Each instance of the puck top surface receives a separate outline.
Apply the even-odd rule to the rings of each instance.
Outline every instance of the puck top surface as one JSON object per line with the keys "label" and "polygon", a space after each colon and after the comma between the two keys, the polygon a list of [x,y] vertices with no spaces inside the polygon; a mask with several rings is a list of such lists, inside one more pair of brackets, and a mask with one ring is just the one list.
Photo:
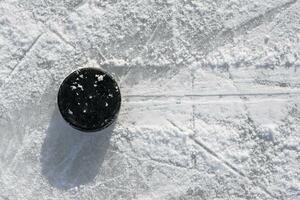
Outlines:
{"label": "puck top surface", "polygon": [[59,89],[58,96],[58,107],[64,119],[73,127],[82,131],[99,131],[109,126],[116,118],[121,105],[121,96],[119,88],[115,80],[109,75],[100,69],[94,68],[82,68],[75,71],[65,78]]}

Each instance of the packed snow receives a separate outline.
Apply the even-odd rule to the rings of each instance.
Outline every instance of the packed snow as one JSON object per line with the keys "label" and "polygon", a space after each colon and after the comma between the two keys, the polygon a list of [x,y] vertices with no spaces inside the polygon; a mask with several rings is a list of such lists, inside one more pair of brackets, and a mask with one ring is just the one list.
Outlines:
{"label": "packed snow", "polygon": [[[46,200],[135,199],[139,200],[156,199],[169,200],[173,199],[266,200],[270,199],[295,200],[300,199],[300,19],[300,0],[112,0],[0,0],[0,200]],[[122,95],[122,105],[117,122],[103,132],[85,134],[70,127],[61,117],[56,102],[59,85],[68,74],[81,67],[100,67],[114,76],[118,81]]]}

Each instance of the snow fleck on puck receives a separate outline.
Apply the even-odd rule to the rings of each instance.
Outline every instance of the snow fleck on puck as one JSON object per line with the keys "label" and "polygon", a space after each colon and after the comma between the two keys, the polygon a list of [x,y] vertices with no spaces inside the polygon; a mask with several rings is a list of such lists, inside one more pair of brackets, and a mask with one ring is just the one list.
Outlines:
{"label": "snow fleck on puck", "polygon": [[65,120],[73,127],[82,131],[98,131],[107,127],[113,123],[117,116],[121,105],[121,97],[120,90],[115,80],[110,75],[99,69],[95,68],[82,68],[75,71],[65,78],[59,89],[58,96],[58,105],[60,112]]}

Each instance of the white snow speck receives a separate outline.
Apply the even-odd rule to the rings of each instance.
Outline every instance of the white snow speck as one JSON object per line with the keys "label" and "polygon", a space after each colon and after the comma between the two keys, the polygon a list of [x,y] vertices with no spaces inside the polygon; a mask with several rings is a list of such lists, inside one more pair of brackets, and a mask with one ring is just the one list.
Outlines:
{"label": "white snow speck", "polygon": [[83,91],[84,91],[83,86],[80,84],[79,83],[77,87],[79,88]]}
{"label": "white snow speck", "polygon": [[97,76],[97,80],[100,81],[102,81],[103,80],[105,75],[97,75],[99,76],[95,75]]}
{"label": "white snow speck", "polygon": [[68,113],[71,115],[73,115],[73,112],[69,109],[68,108]]}
{"label": "white snow speck", "polygon": [[73,86],[70,86],[71,89],[74,90],[78,87],[71,85]]}

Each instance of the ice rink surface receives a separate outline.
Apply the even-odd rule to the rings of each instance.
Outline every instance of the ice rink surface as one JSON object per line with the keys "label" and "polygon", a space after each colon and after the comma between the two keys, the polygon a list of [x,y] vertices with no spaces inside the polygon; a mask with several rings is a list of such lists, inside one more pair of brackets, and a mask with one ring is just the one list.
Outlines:
{"label": "ice rink surface", "polygon": [[[293,0],[88,0],[0,0],[0,200],[7,200],[103,200],[127,199],[196,200],[296,200],[300,198],[300,1]],[[83,134],[71,128],[64,122],[57,109],[56,98],[60,82],[73,70],[86,66],[100,67],[113,74],[121,85],[122,105],[117,124],[100,134]]]}

